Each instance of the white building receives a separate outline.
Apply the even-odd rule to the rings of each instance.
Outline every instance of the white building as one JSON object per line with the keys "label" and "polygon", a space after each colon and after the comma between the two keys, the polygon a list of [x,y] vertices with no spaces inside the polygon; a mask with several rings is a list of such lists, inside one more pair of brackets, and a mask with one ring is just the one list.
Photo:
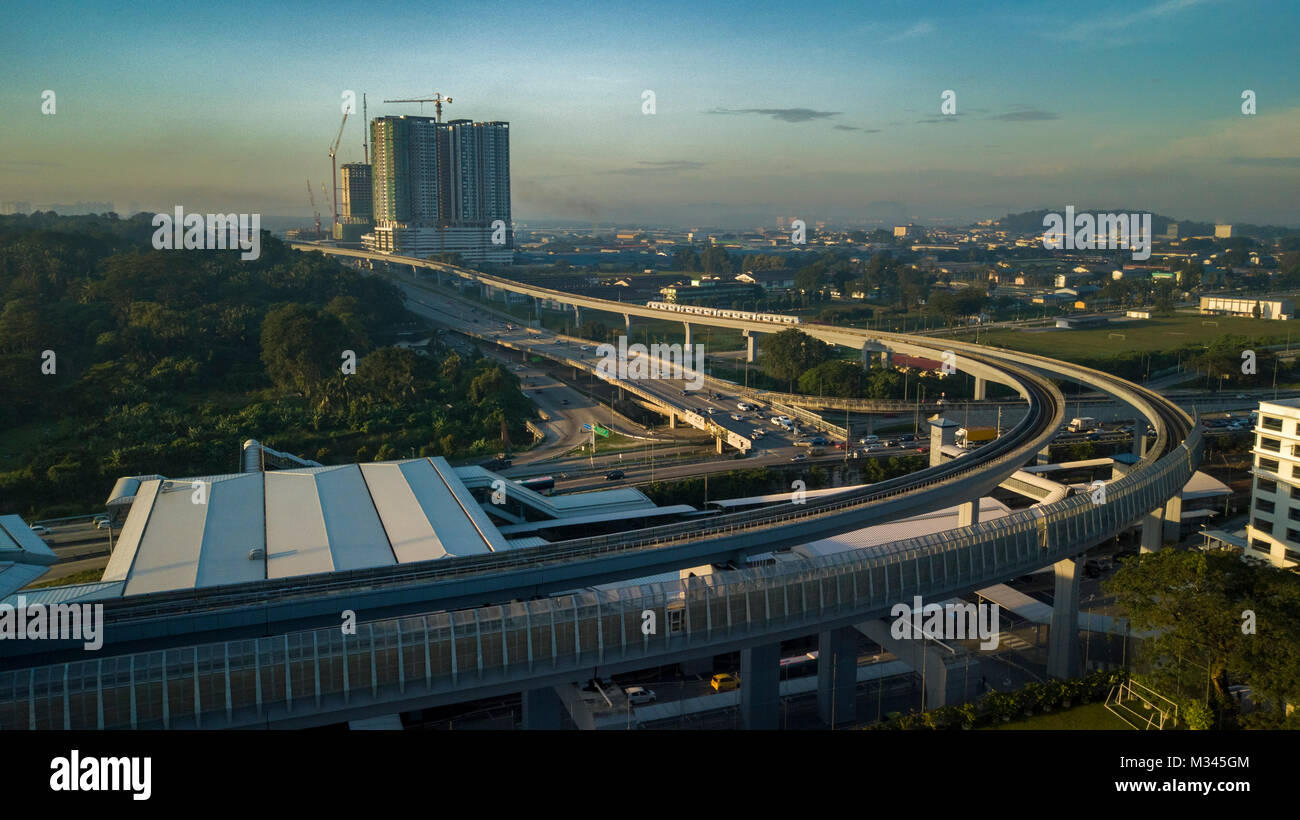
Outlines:
{"label": "white building", "polygon": [[1254,459],[1251,516],[1247,531],[1246,555],[1271,561],[1275,566],[1296,566],[1300,561],[1300,428],[1300,398],[1260,403],[1255,431]]}
{"label": "white building", "polygon": [[1200,313],[1204,315],[1230,315],[1248,317],[1254,316],[1255,307],[1259,306],[1260,318],[1267,319],[1288,320],[1294,317],[1295,313],[1294,301],[1290,299],[1259,299],[1206,296],[1200,298]]}

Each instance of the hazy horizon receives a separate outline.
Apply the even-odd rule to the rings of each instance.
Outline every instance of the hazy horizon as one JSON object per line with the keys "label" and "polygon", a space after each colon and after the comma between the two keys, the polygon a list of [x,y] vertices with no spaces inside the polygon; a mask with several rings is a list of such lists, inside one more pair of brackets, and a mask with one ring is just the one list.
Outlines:
{"label": "hazy horizon", "polygon": [[[1300,15],[1282,0],[1241,3],[1195,0],[1093,3],[1083,18],[1028,2],[885,2],[871,7],[834,3],[612,3],[593,9],[578,3],[393,5],[380,12],[332,2],[283,10],[250,4],[179,11],[171,4],[18,3],[0,40],[11,59],[12,79],[0,92],[7,116],[0,124],[0,201],[137,203],[144,210],[234,211],[310,221],[309,179],[319,205],[344,91],[355,91],[358,112],[347,121],[338,163],[362,161],[360,96],[367,94],[370,116],[422,113],[419,105],[381,102],[440,92],[453,98],[443,117],[510,121],[514,219],[746,228],[796,216],[808,222],[962,224],[1028,210],[1119,202],[1190,221],[1299,225],[1300,70],[1295,59]],[[941,114],[941,93],[954,90],[956,115]],[[56,114],[42,115],[42,91],[56,92]],[[1257,114],[1241,113],[1244,89],[1256,94]],[[642,114],[645,89],[655,93],[655,114]]]}

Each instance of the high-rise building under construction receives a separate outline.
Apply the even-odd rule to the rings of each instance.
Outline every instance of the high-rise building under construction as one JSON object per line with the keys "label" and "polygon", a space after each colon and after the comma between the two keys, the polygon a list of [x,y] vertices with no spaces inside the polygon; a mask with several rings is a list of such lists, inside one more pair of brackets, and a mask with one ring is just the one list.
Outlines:
{"label": "high-rise building under construction", "polygon": [[510,219],[509,123],[460,120],[443,123],[423,116],[392,116],[377,118],[371,123],[374,229],[366,238],[367,246],[376,251],[423,257],[456,252],[466,261],[511,262],[513,242]]}

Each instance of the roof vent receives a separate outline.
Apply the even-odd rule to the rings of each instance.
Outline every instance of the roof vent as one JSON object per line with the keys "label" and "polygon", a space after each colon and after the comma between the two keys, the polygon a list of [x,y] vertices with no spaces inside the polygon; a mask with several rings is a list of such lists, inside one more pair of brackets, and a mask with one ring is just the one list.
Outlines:
{"label": "roof vent", "polygon": [[265,557],[265,549],[256,547],[249,550],[248,560],[258,560]]}

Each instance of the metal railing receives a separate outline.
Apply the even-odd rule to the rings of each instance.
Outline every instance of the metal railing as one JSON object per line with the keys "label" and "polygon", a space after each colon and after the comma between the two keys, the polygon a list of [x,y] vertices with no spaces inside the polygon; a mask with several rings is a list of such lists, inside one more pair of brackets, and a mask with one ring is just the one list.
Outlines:
{"label": "metal railing", "polygon": [[[1149,469],[1110,481],[1105,504],[1083,494],[955,531],[909,539],[866,552],[854,550],[803,562],[729,572],[725,575],[370,622],[348,636],[337,627],[86,660],[0,673],[0,729],[221,728],[301,720],[384,704],[418,703],[421,698],[465,692],[490,685],[519,684],[609,663],[661,660],[682,652],[868,616],[916,594],[933,599],[1077,554],[1119,532],[1181,489],[1199,462],[1200,430]],[[643,613],[649,611],[658,622],[653,635],[642,631]]]}

